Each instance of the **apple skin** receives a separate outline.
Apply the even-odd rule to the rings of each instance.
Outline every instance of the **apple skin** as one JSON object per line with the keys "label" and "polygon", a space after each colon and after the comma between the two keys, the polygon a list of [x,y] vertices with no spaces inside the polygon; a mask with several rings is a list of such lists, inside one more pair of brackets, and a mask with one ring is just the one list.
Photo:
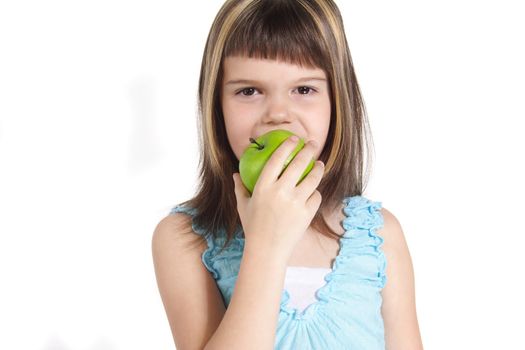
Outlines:
{"label": "apple skin", "polygon": [[[251,194],[260,175],[266,163],[276,149],[288,138],[294,134],[287,130],[278,129],[270,131],[254,140],[250,138],[251,144],[245,150],[240,158],[239,169],[241,179],[244,185]],[[296,147],[286,160],[282,170],[279,176],[279,178],[288,165],[298,152],[306,145],[304,141],[301,137]],[[312,159],[299,179],[298,185],[313,168],[315,162]]]}

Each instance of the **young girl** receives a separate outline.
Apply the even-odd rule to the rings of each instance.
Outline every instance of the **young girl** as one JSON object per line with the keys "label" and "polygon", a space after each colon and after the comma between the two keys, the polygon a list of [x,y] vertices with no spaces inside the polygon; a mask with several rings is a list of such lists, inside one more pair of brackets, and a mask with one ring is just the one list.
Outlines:
{"label": "young girl", "polygon": [[[153,258],[158,285],[177,349],[300,349],[346,349],[371,350],[422,349],[415,304],[413,266],[401,227],[396,217],[377,202],[363,196],[366,180],[363,171],[368,125],[339,10],[332,0],[227,0],[216,16],[206,43],[201,69],[199,89],[200,174],[198,191],[192,199],[175,206],[156,228],[152,240]],[[285,161],[297,144],[291,137],[278,147],[265,165],[252,194],[244,186],[238,172],[239,160],[251,139],[276,129],[288,130],[308,142],[279,177]],[[318,160],[311,172],[298,184],[299,178],[311,159]]]}

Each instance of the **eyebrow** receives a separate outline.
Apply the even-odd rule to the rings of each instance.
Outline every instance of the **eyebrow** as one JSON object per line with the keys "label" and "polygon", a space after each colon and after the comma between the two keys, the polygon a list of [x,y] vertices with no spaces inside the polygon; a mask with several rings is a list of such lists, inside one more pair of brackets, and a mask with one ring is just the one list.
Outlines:
{"label": "eyebrow", "polygon": [[[259,84],[260,82],[256,80],[236,79],[237,80],[232,80],[228,81],[225,85],[244,84]],[[309,81],[313,80],[326,81],[326,79],[325,78],[317,77],[304,77],[295,81],[295,83],[301,82],[304,81]]]}

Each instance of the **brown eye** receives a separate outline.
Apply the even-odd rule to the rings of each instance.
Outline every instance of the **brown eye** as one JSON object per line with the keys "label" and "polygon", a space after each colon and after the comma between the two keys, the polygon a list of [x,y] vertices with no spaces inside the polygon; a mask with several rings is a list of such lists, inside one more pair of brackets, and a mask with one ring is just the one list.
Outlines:
{"label": "brown eye", "polygon": [[301,86],[303,87],[299,87],[298,90],[301,95],[306,95],[311,91],[313,91],[313,89],[309,87],[305,86]]}
{"label": "brown eye", "polygon": [[[255,89],[253,88],[245,88],[239,91],[239,93],[240,93],[244,96],[251,96],[253,93]],[[244,92],[248,92],[247,94]]]}

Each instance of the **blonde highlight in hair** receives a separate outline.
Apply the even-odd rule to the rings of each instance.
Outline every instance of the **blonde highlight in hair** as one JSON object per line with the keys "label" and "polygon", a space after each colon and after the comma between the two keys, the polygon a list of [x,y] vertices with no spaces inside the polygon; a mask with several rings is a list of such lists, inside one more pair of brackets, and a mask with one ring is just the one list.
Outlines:
{"label": "blonde highlight in hair", "polygon": [[196,209],[194,224],[204,229],[207,235],[214,235],[220,230],[225,230],[227,237],[225,248],[241,226],[237,211],[232,174],[238,171],[238,161],[228,141],[220,100],[220,93],[223,76],[223,62],[226,57],[235,56],[278,60],[302,66],[320,68],[324,70],[328,78],[330,91],[331,109],[330,125],[325,146],[319,157],[326,165],[325,175],[318,188],[324,199],[311,225],[324,235],[336,239],[341,237],[329,227],[322,213],[334,211],[345,197],[363,194],[368,178],[370,162],[367,162],[366,175],[363,175],[365,159],[370,161],[372,142],[364,103],[355,74],[341,15],[335,3],[331,0],[226,0],[213,21],[205,46],[201,66],[198,94],[199,176],[197,192],[193,198],[182,203]]}

